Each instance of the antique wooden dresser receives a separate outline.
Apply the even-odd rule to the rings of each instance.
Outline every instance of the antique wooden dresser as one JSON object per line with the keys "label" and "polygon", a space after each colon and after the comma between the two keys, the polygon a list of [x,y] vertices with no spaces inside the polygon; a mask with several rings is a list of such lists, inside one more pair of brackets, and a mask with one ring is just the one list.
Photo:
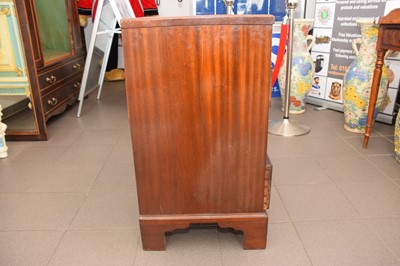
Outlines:
{"label": "antique wooden dresser", "polygon": [[212,16],[134,19],[121,20],[126,80],[127,98],[139,204],[141,236],[144,250],[165,250],[165,233],[199,223],[215,223],[222,227],[229,227],[243,232],[243,248],[248,249],[265,248],[268,220],[267,211],[270,195],[271,169],[267,154],[268,113],[270,96],[271,36],[274,17],[265,15],[243,16]]}

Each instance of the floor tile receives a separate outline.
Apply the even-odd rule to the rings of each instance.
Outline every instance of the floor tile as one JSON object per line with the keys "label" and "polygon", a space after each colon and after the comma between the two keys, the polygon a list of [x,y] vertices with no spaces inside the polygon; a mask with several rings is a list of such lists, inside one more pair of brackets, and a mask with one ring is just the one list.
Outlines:
{"label": "floor tile", "polygon": [[380,265],[400,265],[400,261],[389,251],[375,234],[371,233],[370,229],[363,221],[355,219],[349,219],[345,220],[337,220],[321,221],[303,222],[295,223],[295,226],[305,247],[306,251],[310,258],[313,265],[365,265],[369,265],[373,266]]}
{"label": "floor tile", "polygon": [[[353,138],[362,137],[362,133],[357,133],[351,132],[345,129],[344,126],[344,117],[343,120],[341,123],[335,123],[337,124],[332,123],[330,126],[331,130],[334,131],[337,136],[347,138]],[[371,136],[378,136],[378,133],[377,133],[373,131],[371,132]],[[343,112],[342,115],[343,117]]]}
{"label": "floor tile", "polygon": [[5,228],[6,220],[12,211],[18,207],[23,201],[26,194],[24,193],[3,193],[5,194],[0,193],[0,229]]}
{"label": "floor tile", "polygon": [[67,149],[67,146],[47,146],[43,145],[41,146],[30,146],[25,149],[26,150],[22,150],[12,158],[11,157],[9,162],[14,165],[47,165],[56,162],[60,156],[63,156]]}
{"label": "floor tile", "polygon": [[121,134],[121,130],[119,129],[86,129],[76,140],[73,145],[114,145],[117,141],[119,138]]}
{"label": "floor tile", "polygon": [[375,166],[368,160],[360,156],[353,156],[343,155],[341,156],[323,156],[316,158],[318,162],[332,180],[337,183],[344,182],[372,182],[385,180],[387,178],[383,172]]}
{"label": "floor tile", "polygon": [[346,142],[347,142],[359,152],[364,155],[389,155],[393,154],[394,156],[394,143],[383,137],[379,136],[373,137],[372,135],[369,139],[368,147],[367,149],[363,148],[363,144],[364,138],[362,135],[360,137],[354,138],[345,138]]}
{"label": "floor tile", "polygon": [[310,185],[288,185],[276,186],[277,189],[287,210],[292,221],[305,221],[329,219],[344,218],[357,217],[358,215],[356,211],[340,190],[333,184],[314,184]]}
{"label": "floor tile", "polygon": [[133,165],[129,164],[106,164],[101,171],[96,181],[93,185],[91,189],[93,191],[136,191],[135,174]]}
{"label": "floor tile", "polygon": [[63,235],[65,231],[11,231],[9,232],[0,232],[0,265],[47,265],[52,255]]}
{"label": "floor tile", "polygon": [[322,125],[317,126],[316,123],[321,123],[318,121],[312,121],[313,119],[314,118],[310,118],[310,120],[313,122],[303,123],[303,124],[311,129],[309,133],[305,135],[301,136],[301,138],[321,138],[321,137],[325,139],[330,138],[336,138],[338,137],[336,133],[330,126],[326,126]]}
{"label": "floor tile", "polygon": [[367,222],[379,236],[387,246],[396,256],[400,261],[400,216],[398,217],[390,217],[374,218],[366,219]]}
{"label": "floor tile", "polygon": [[327,139],[323,138],[304,138],[300,139],[300,141],[311,155],[316,156],[341,156],[344,154],[354,154],[355,150],[348,145],[342,138],[336,137],[338,138],[331,138]]}
{"label": "floor tile", "polygon": [[109,163],[114,164],[129,164],[133,165],[133,152],[131,144],[116,144],[110,154],[109,158],[108,158],[106,163],[109,164]]}
{"label": "floor tile", "polygon": [[332,181],[327,175],[324,171],[319,165],[313,157],[301,157],[299,158],[280,158],[274,159],[273,164],[273,181],[275,185],[298,184],[307,184],[328,183],[332,183]]}
{"label": "floor tile", "polygon": [[102,265],[106,266],[111,265],[125,265],[129,266],[133,265],[136,251],[140,235],[138,229],[115,229],[113,230],[70,230],[66,233],[48,265],[98,265],[98,266]]}
{"label": "floor tile", "polygon": [[95,165],[96,164],[87,165],[84,167],[74,164],[50,164],[47,169],[46,172],[42,172],[42,176],[40,180],[30,187],[29,192],[78,192],[87,193],[94,182],[103,166],[101,164]]}
{"label": "floor tile", "polygon": [[[280,136],[268,142],[268,154],[272,161],[272,163],[274,159],[283,158],[309,157],[310,155],[306,148],[301,143],[299,139],[301,137],[295,137],[289,138]],[[272,134],[267,135],[271,136]]]}
{"label": "floor tile", "polygon": [[81,135],[84,131],[84,129],[76,126],[68,128],[62,127],[55,127],[49,126],[48,129],[48,139],[45,143],[44,141],[43,144],[50,145],[59,146],[72,145]]}
{"label": "floor tile", "polygon": [[389,178],[394,179],[400,179],[400,163],[395,160],[395,156],[394,154],[392,155],[388,155],[366,156],[366,157],[371,163],[377,167],[389,177]]}
{"label": "floor tile", "polygon": [[370,216],[374,217],[379,216],[400,215],[400,188],[396,186],[390,181],[384,182],[358,183],[343,183],[337,184],[352,204],[362,216]]}
{"label": "floor tile", "polygon": [[[302,136],[286,137],[268,134],[268,154],[274,166],[271,193],[271,203],[268,211],[269,221],[268,243],[266,250],[242,250],[242,235],[225,229],[217,229],[215,225],[192,226],[190,230],[177,230],[166,237],[167,251],[143,251],[138,224],[138,206],[131,141],[124,82],[105,82],[101,97],[98,101],[94,92],[85,100],[81,117],[77,118],[78,103],[68,108],[63,114],[51,118],[47,121],[49,141],[8,141],[9,157],[0,160],[0,265],[196,265],[274,265],[400,265],[399,251],[400,197],[400,164],[393,160],[393,126],[379,123],[374,124],[368,149],[362,149],[363,135],[349,132],[343,128],[343,113],[330,110],[315,111],[313,105],[307,105],[303,115],[290,115],[290,121],[298,121],[311,127],[311,133]],[[280,99],[272,99],[269,121],[280,121],[283,117]]]}
{"label": "floor tile", "polygon": [[278,192],[275,187],[276,186],[272,186],[271,190],[270,203],[270,207],[267,211],[269,220],[269,223],[271,223],[290,222],[291,221],[286,209]]}
{"label": "floor tile", "polygon": [[21,165],[15,166],[5,165],[0,167],[0,192],[9,193],[23,192],[27,192],[30,188],[43,179],[43,174],[48,172],[49,166],[45,165]]}
{"label": "floor tile", "polygon": [[394,135],[394,125],[390,125],[383,123],[378,122],[374,122],[372,129],[373,131],[385,136],[390,136]]}
{"label": "floor tile", "polygon": [[140,241],[134,265],[137,266],[142,266],[146,265],[151,266],[155,265],[172,266],[188,266],[186,265],[201,266],[205,265],[212,266],[221,266],[221,257],[219,248],[218,235],[217,229],[192,229],[188,231],[179,231],[166,238],[166,251],[143,251],[142,244]]}
{"label": "floor tile", "polygon": [[129,145],[127,144],[131,145],[131,133],[129,128],[125,128],[127,129],[121,129],[121,134],[119,139],[118,140],[117,145]]}
{"label": "floor tile", "polygon": [[343,125],[344,123],[344,117],[342,112],[337,111],[330,109],[326,109],[318,111],[314,109],[318,106],[309,105],[312,107],[312,112],[309,112],[313,115],[311,117],[319,123],[321,123],[325,125],[333,125],[334,123],[335,127],[338,124]]}
{"label": "floor tile", "polygon": [[103,116],[95,117],[93,120],[93,117],[88,117],[84,118],[86,119],[85,125],[87,129],[123,129],[128,128],[129,125],[127,117],[127,114],[124,114],[124,116],[120,116],[121,112],[116,114],[109,114],[109,116]]}
{"label": "floor tile", "polygon": [[55,162],[65,164],[74,164],[83,166],[91,164],[104,164],[107,159],[108,158],[113,147],[112,145],[105,144],[103,145],[74,145],[70,146],[66,152]]}
{"label": "floor tile", "polygon": [[0,224],[0,230],[65,230],[69,225],[83,202],[85,195],[77,193],[28,193],[23,198],[5,218],[3,224]]}
{"label": "floor tile", "polygon": [[137,197],[134,191],[99,191],[95,192],[91,192],[76,216],[71,225],[71,228],[78,229],[85,229],[89,228],[98,229],[115,228],[138,227],[138,214]]}
{"label": "floor tile", "polygon": [[276,266],[280,265],[284,266],[288,266],[292,265],[296,266],[305,265],[311,265],[299,238],[292,224],[290,223],[281,223],[279,224],[270,224],[268,227],[267,244],[267,248],[263,250],[243,250],[241,245],[243,236],[230,233],[220,233],[220,240],[222,259],[222,265],[237,266],[247,265],[258,266],[266,266],[271,265]]}
{"label": "floor tile", "polygon": [[[54,129],[54,128],[67,129],[74,129],[85,130],[86,128],[85,121],[77,117],[77,112],[79,104],[78,103],[71,106],[65,110],[65,112],[60,115],[51,117],[47,122],[48,130],[50,131]],[[90,103],[86,102],[87,103],[86,108],[88,108],[88,105],[94,105],[95,103],[96,102]]]}

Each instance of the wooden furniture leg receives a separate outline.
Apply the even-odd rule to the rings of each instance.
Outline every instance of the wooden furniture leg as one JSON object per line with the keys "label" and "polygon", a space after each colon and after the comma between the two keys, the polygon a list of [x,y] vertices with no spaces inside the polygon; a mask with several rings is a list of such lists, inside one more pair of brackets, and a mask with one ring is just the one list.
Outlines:
{"label": "wooden furniture leg", "polygon": [[146,250],[155,250],[160,251],[166,249],[165,233],[174,231],[175,230],[188,228],[192,224],[198,224],[215,223],[222,228],[231,228],[235,230],[243,232],[243,249],[266,249],[266,243],[268,220],[267,213],[240,213],[238,214],[224,214],[202,215],[179,215],[141,216],[139,219],[143,249]]}
{"label": "wooden furniture leg", "polygon": [[370,101],[369,102],[367,121],[364,137],[364,139],[363,148],[367,148],[373,122],[375,110],[377,99],[382,72],[382,68],[384,61],[384,56],[387,50],[381,50],[377,51],[377,57],[374,72],[371,89]]}
{"label": "wooden furniture leg", "polygon": [[166,249],[165,233],[173,231],[179,229],[184,229],[189,227],[190,223],[182,221],[176,221],[168,222],[161,220],[149,220],[145,219],[140,221],[141,236],[143,248],[145,250],[156,250],[161,251]]}
{"label": "wooden furniture leg", "polygon": [[243,232],[243,249],[266,249],[266,239],[268,223],[268,217],[260,217],[260,219],[256,219],[249,221],[240,221],[222,222],[217,224],[222,228],[232,228]]}

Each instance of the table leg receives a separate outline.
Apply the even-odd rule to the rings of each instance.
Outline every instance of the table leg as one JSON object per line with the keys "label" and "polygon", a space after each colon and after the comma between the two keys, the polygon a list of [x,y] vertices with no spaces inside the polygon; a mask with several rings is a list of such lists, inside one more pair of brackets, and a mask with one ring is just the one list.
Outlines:
{"label": "table leg", "polygon": [[384,61],[384,56],[387,50],[379,50],[381,51],[377,51],[377,57],[374,72],[371,89],[370,99],[369,103],[368,110],[367,122],[365,131],[364,138],[363,148],[367,148],[372,126],[374,115],[376,104],[379,88],[382,72],[382,68]]}

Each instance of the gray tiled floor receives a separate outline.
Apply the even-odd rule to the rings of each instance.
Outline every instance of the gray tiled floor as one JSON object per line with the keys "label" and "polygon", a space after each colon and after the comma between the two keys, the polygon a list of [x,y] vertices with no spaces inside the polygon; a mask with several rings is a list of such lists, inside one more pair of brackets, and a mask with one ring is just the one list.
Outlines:
{"label": "gray tiled floor", "polygon": [[[362,136],[347,132],[343,128],[343,113],[328,110],[316,111],[309,105],[305,114],[291,116],[291,120],[303,121],[313,129],[309,135],[291,138],[270,135],[268,153],[274,165],[267,250],[242,250],[241,245],[242,235],[213,228],[194,228],[188,231],[177,232],[167,237],[167,250],[163,252],[142,251],[138,222],[138,209],[132,156],[123,82],[105,83],[101,101],[97,101],[93,94],[86,100],[81,118],[76,118],[77,104],[58,117],[49,121],[49,142],[8,142],[10,157],[0,160],[0,265],[208,265],[364,265],[400,265],[400,165],[393,158],[393,126],[376,123],[368,150],[361,148]],[[276,121],[282,117],[278,101],[274,99],[269,118]]]}

